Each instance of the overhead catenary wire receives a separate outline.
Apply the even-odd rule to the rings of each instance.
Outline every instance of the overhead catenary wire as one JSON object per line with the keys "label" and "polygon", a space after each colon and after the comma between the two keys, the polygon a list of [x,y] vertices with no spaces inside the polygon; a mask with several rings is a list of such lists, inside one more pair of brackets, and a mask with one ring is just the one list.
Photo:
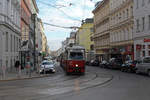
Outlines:
{"label": "overhead catenary wire", "polygon": [[[62,10],[61,11],[60,7],[67,7],[63,5],[53,5],[49,3],[46,3],[42,1],[38,1],[43,4],[54,8],[58,10],[62,13],[67,17],[72,20],[81,22],[81,20],[74,18],[70,16]],[[71,2],[70,4],[72,5]]]}
{"label": "overhead catenary wire", "polygon": [[47,23],[48,22],[43,22],[43,24],[48,25],[55,27],[67,29],[90,29],[90,26],[89,28],[87,27],[83,28],[75,26],[65,27],[66,26],[61,26],[53,24]]}
{"label": "overhead catenary wire", "polygon": [[[78,19],[75,19],[70,16],[64,12],[64,11],[59,8],[62,7],[66,7],[63,5],[53,5],[49,3],[44,2],[39,0],[39,2],[45,5],[55,8],[60,11],[69,18],[73,20],[75,20],[80,22],[84,21],[82,19],[82,21]],[[55,27],[66,29],[90,29],[88,28],[83,28],[75,26],[67,27],[53,24],[45,22],[43,22],[43,24]],[[83,14],[83,18],[84,16],[86,3],[85,2],[87,1],[84,0],[84,5]],[[69,4],[74,5],[72,3]]]}

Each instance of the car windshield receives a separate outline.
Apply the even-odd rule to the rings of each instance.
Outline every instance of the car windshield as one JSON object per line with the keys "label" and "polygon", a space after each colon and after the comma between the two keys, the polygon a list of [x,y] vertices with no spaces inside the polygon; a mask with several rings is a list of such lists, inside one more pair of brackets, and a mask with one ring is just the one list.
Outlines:
{"label": "car windshield", "polygon": [[84,59],[83,58],[83,53],[81,52],[70,52],[70,54],[69,59],[80,60]]}
{"label": "car windshield", "polygon": [[50,62],[43,62],[42,65],[52,65],[54,63]]}
{"label": "car windshield", "polygon": [[150,57],[145,58],[143,59],[143,63],[150,63]]}

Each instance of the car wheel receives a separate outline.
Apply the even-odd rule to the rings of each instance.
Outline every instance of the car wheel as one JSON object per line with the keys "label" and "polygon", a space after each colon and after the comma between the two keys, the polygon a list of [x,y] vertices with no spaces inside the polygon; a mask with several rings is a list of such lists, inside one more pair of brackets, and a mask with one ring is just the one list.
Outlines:
{"label": "car wheel", "polygon": [[139,74],[139,71],[138,70],[134,71],[137,73],[135,74]]}
{"label": "car wheel", "polygon": [[124,72],[124,68],[121,68],[121,72]]}

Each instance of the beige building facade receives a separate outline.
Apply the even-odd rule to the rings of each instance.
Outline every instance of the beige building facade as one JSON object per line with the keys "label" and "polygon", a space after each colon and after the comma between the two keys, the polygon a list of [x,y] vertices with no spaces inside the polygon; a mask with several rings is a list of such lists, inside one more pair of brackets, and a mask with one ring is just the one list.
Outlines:
{"label": "beige building facade", "polygon": [[94,26],[95,30],[94,35],[94,41],[96,54],[99,55],[100,60],[108,60],[111,58],[120,58],[125,60],[126,59],[134,59],[134,55],[133,38],[133,26],[134,22],[133,11],[133,0],[103,0],[98,3],[96,7],[93,11],[94,17]]}
{"label": "beige building facade", "polygon": [[100,1],[99,3],[93,11],[94,17],[94,34],[93,36],[94,44],[96,55],[99,59],[101,61],[105,59],[106,60],[110,59],[109,58],[108,53],[109,48],[110,50],[110,36],[109,25],[110,23],[109,18],[110,8],[109,6],[110,0],[102,0],[104,1]]}
{"label": "beige building facade", "polygon": [[42,52],[46,52],[47,43],[47,39],[44,32],[42,32]]}
{"label": "beige building facade", "polygon": [[133,11],[133,0],[110,0],[110,39],[111,49],[110,51],[111,57],[120,58],[125,59],[123,60],[130,59],[134,59],[134,55],[133,42],[133,26],[134,22]]}

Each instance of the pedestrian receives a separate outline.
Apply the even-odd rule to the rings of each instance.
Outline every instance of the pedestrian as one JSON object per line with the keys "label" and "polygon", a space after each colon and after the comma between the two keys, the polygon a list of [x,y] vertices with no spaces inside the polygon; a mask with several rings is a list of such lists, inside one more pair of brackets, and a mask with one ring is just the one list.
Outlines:
{"label": "pedestrian", "polygon": [[32,62],[28,61],[26,63],[26,74],[29,74],[29,78],[31,75],[31,63]]}
{"label": "pedestrian", "polygon": [[20,65],[20,61],[18,60],[16,60],[15,64],[16,72],[17,70],[18,69]]}

